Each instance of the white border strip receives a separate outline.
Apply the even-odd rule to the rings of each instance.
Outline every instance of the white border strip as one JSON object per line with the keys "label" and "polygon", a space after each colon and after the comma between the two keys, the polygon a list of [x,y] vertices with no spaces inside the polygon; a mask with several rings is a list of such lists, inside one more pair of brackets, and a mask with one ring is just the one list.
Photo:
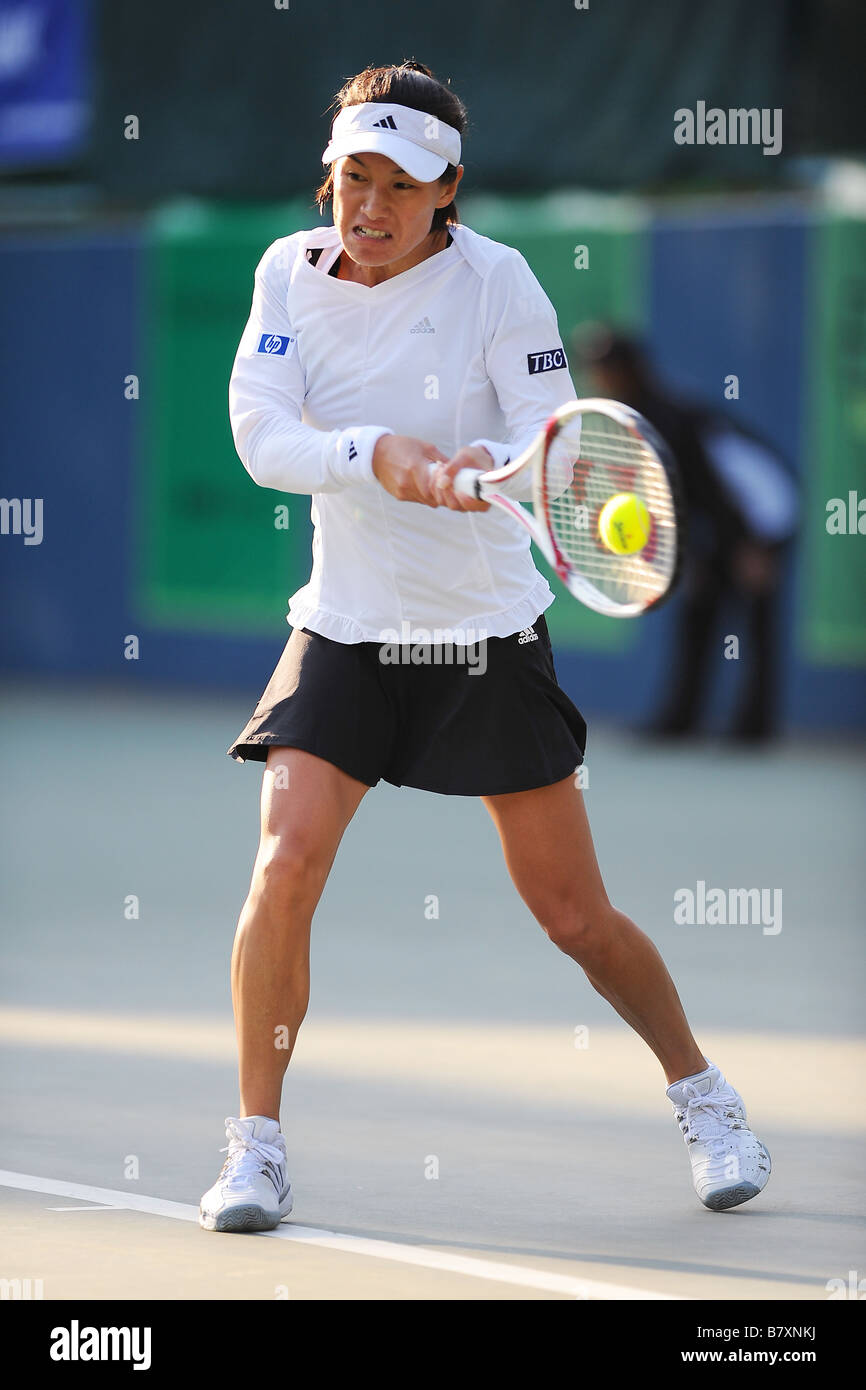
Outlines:
{"label": "white border strip", "polygon": [[[435,1251],[427,1248],[369,1239],[321,1229],[283,1223],[276,1229],[263,1235],[344,1252],[561,1294],[581,1300],[680,1301],[679,1295],[654,1292],[629,1286],[582,1279],[528,1267]],[[0,1170],[0,1186],[99,1203],[111,1208],[136,1211],[163,1217],[198,1223],[198,1208],[192,1205],[121,1191]]]}

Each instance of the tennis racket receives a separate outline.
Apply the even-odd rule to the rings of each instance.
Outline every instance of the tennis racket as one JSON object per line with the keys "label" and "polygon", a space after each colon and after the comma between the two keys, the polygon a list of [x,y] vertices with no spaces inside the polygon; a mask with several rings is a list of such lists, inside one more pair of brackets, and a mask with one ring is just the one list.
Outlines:
{"label": "tennis racket", "polygon": [[[666,448],[647,421],[629,406],[610,400],[590,398],[567,403],[557,409],[527,451],[504,467],[484,473],[464,468],[454,478],[454,491],[492,503],[523,524],[570,593],[592,610],[613,617],[635,617],[660,604],[672,591],[679,573],[682,520],[676,475]],[[620,493],[634,494],[646,505],[650,521],[648,539],[640,551],[623,555],[608,548],[599,532],[599,516],[608,500]],[[531,491],[532,513],[515,498],[529,498]]]}

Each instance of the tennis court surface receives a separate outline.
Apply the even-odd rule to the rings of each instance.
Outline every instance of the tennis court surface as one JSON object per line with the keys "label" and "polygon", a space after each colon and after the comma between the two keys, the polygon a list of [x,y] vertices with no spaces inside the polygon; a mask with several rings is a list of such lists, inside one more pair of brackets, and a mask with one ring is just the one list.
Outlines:
{"label": "tennis court surface", "polygon": [[[858,826],[862,762],[840,746],[790,743],[771,753],[739,753],[710,743],[666,750],[590,726],[588,807],[611,898],[652,936],[673,972],[701,1047],[741,1092],[775,1167],[765,1194],[737,1210],[713,1215],[699,1204],[656,1060],[537,927],[509,883],[495,834],[480,803],[382,786],[367,796],[347,833],[313,927],[313,998],[288,1074],[282,1113],[296,1208],[277,1232],[249,1237],[208,1234],[196,1225],[197,1201],[222,1164],[223,1117],[237,1112],[227,960],[256,845],[260,768],[238,767],[222,754],[245,716],[243,699],[42,690],[16,683],[4,688],[2,869],[5,929],[0,1035],[4,1129],[0,1201],[5,1234],[0,1278],[30,1282],[45,1299],[828,1299],[828,1281],[863,1272],[863,957],[859,907],[865,886]],[[677,925],[673,895],[697,885],[781,890],[782,925]]]}

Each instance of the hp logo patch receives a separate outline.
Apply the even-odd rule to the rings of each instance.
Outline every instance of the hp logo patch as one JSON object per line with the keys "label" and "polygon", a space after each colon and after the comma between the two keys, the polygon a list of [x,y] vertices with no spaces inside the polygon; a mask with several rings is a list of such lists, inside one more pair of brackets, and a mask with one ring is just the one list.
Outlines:
{"label": "hp logo patch", "polygon": [[269,355],[286,355],[288,348],[295,343],[295,338],[291,336],[284,336],[262,333],[257,352]]}

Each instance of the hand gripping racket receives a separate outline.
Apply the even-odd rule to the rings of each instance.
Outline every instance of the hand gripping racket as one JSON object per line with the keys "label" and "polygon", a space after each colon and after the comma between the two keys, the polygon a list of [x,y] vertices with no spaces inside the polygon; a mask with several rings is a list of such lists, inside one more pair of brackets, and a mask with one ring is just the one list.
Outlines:
{"label": "hand gripping racket", "polygon": [[[526,527],[547,560],[574,597],[593,610],[612,617],[634,617],[660,604],[669,594],[678,578],[682,521],[676,475],[666,447],[643,417],[626,405],[610,400],[590,398],[567,403],[557,409],[527,451],[504,467],[484,473],[465,468],[454,477],[454,491],[495,504]],[[599,517],[607,501],[621,493],[637,495],[649,513],[649,536],[642,550],[624,555],[608,548],[599,532]],[[514,494],[527,499],[531,490],[533,512],[520,504]]]}

